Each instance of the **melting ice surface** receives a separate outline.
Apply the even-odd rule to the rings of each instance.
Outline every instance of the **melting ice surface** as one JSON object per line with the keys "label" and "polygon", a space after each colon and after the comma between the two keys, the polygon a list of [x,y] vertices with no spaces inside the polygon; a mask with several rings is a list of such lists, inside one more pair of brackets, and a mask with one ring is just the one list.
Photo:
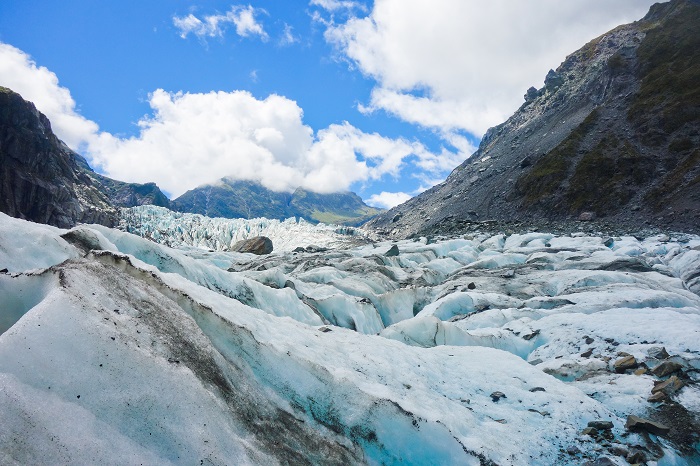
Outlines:
{"label": "melting ice surface", "polygon": [[[191,223],[151,219],[149,239],[91,224],[68,231],[0,216],[0,290],[0,464],[465,464],[470,465],[577,464],[607,456],[615,464],[627,464],[620,452],[643,448],[649,464],[693,464],[692,424],[700,412],[700,391],[697,386],[700,355],[699,238],[693,236],[612,239],[580,235],[560,236],[538,233],[397,242],[398,255],[387,254],[394,243],[382,242],[353,246],[332,228],[293,222],[259,222],[274,241],[336,247],[320,253],[290,252],[291,245],[265,257],[224,251],[239,235],[225,221],[208,223],[199,231]],[[615,372],[613,363],[627,353],[651,370],[663,362],[657,351],[663,346],[685,384],[663,405],[646,401],[659,378],[651,373]],[[673,430],[687,437],[626,434],[624,426],[628,414],[650,417],[664,411],[666,405],[691,419]],[[612,438],[602,443],[581,432],[592,419],[613,421]],[[188,247],[173,249],[152,240]]]}

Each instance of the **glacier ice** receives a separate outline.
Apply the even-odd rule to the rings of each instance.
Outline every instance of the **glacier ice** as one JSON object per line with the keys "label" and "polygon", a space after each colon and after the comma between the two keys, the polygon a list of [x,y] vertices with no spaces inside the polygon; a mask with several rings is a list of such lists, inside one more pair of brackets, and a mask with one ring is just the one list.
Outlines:
{"label": "glacier ice", "polygon": [[[542,233],[373,243],[361,232],[346,236],[332,229],[289,221],[274,223],[274,234],[330,249],[326,251],[295,251],[290,242],[267,256],[255,257],[225,251],[235,235],[228,225],[211,223],[193,233],[193,218],[179,225],[174,213],[165,228],[141,236],[90,224],[67,231],[0,216],[0,293],[0,413],[0,463],[289,464],[580,464],[606,452],[581,431],[593,419],[610,420],[614,423],[612,444],[642,444],[647,441],[638,434],[623,435],[626,415],[647,415],[655,409],[647,400],[655,379],[651,374],[616,373],[611,366],[620,354],[629,354],[651,367],[659,363],[651,354],[662,345],[685,369],[686,385],[672,399],[686,411],[698,415],[697,371],[700,367],[700,298],[695,292],[698,237],[616,238],[611,248],[599,236],[558,236]],[[691,464],[678,445],[652,438],[666,454],[662,461]],[[394,243],[400,255],[384,255]],[[506,395],[496,402],[490,395],[496,391]]]}

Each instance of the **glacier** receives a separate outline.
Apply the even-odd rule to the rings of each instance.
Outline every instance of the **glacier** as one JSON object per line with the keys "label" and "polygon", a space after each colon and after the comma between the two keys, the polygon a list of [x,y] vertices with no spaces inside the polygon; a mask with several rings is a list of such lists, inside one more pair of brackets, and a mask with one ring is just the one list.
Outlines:
{"label": "glacier", "polygon": [[[607,237],[582,234],[479,234],[450,238],[381,241],[360,230],[339,233],[336,227],[263,220],[235,222],[186,218],[150,207],[141,209],[140,229],[81,225],[68,231],[0,215],[0,449],[1,464],[403,464],[532,465],[577,464],[609,458],[610,464],[627,464],[625,453],[642,452],[648,465],[693,464],[698,461],[696,432],[700,406],[700,298],[697,293],[699,236]],[[675,362],[682,386],[661,403],[648,401],[655,384],[670,377],[653,374],[663,362]],[[264,257],[227,251],[232,241],[260,234],[274,238],[275,252]],[[669,436],[627,431],[624,422],[630,414],[672,424]],[[584,431],[590,421],[612,421],[609,438],[602,439]],[[630,355],[639,363],[635,370],[617,371],[614,363]],[[327,250],[296,250],[310,244]]]}
{"label": "glacier", "polygon": [[172,247],[191,247],[216,251],[227,251],[238,241],[257,236],[265,236],[271,239],[276,251],[285,251],[312,246],[318,248],[340,247],[364,242],[365,236],[361,230],[350,227],[321,224],[315,225],[306,221],[302,218],[290,218],[283,221],[265,218],[243,219],[214,218],[196,214],[175,212],[163,207],[145,205],[120,209],[120,220],[118,228]]}

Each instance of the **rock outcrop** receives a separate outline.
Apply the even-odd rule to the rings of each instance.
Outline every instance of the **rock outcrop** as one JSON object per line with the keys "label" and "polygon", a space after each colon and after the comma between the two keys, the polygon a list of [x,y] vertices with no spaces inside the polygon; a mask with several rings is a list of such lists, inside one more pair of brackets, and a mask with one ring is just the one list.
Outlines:
{"label": "rock outcrop", "polygon": [[55,136],[48,119],[36,109],[34,105],[9,89],[0,86],[0,211],[14,217],[65,228],[74,226],[77,222],[96,223],[111,226],[116,223],[117,213],[106,195],[102,193],[92,179],[79,165],[85,161]]}
{"label": "rock outcrop", "polygon": [[114,206],[121,207],[133,207],[143,205],[152,205],[169,208],[171,207],[170,201],[155,183],[151,182],[142,184],[138,183],[128,183],[112,179],[94,172],[88,166],[89,174],[93,180],[100,188]]}
{"label": "rock outcrop", "polygon": [[488,130],[475,154],[452,172],[445,182],[370,221],[368,225],[396,237],[458,229],[466,223],[493,220],[510,222],[553,221],[575,222],[585,220],[633,228],[652,226],[692,231],[700,229],[700,85],[700,0],[673,0],[667,3],[656,4],[641,21],[618,27],[590,42],[567,58],[556,71],[550,71],[541,90],[528,89],[523,105],[504,123]]}

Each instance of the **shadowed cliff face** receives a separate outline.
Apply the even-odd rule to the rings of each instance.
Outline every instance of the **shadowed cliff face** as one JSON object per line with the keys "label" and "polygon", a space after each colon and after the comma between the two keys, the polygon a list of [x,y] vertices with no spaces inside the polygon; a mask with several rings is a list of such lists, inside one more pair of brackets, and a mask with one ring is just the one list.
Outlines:
{"label": "shadowed cliff face", "polygon": [[154,183],[139,184],[117,181],[94,172],[83,157],[71,150],[53,134],[49,120],[36,109],[34,105],[9,89],[0,86],[0,211],[15,217],[61,227],[71,227],[78,223],[94,223],[112,226],[118,221],[116,207],[130,207],[147,204],[169,207],[171,202]]}
{"label": "shadowed cliff face", "polygon": [[15,217],[61,227],[70,227],[78,223],[96,223],[112,226],[116,220],[116,211],[107,198],[95,185],[91,179],[79,166],[80,157],[72,151],[53,134],[48,119],[18,94],[0,86],[0,211]]}
{"label": "shadowed cliff face", "polygon": [[446,181],[369,222],[369,226],[399,237],[430,231],[454,229],[469,222],[492,220],[512,222],[530,222],[539,220],[576,221],[582,213],[589,212],[600,221],[630,229],[652,226],[693,231],[700,229],[700,96],[700,2],[696,0],[675,0],[668,3],[654,5],[647,16],[640,21],[617,28],[592,41],[568,57],[556,71],[550,71],[541,90],[530,89],[521,108],[504,123],[487,131],[476,153],[453,171]]}

